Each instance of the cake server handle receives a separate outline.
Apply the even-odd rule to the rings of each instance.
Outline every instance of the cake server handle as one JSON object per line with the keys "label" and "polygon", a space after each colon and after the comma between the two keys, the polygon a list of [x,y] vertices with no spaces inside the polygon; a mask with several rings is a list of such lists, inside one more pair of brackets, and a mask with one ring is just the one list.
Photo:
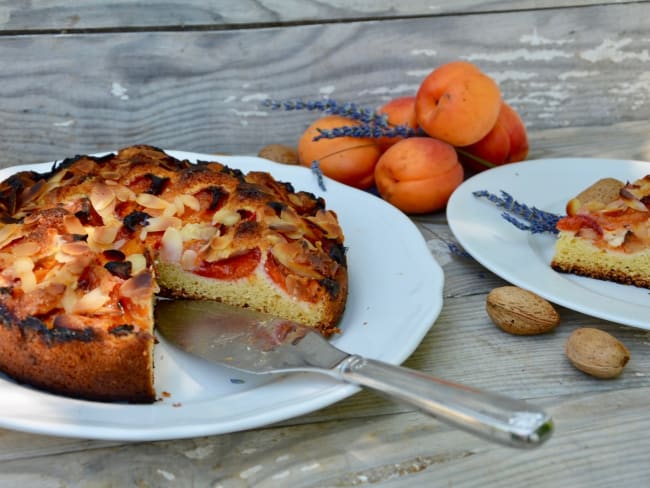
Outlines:
{"label": "cake server handle", "polygon": [[334,376],[346,382],[364,386],[411,404],[423,412],[461,429],[488,440],[512,447],[529,448],[538,446],[549,438],[553,430],[553,421],[546,413],[524,401],[442,380],[417,371],[362,357],[358,355],[350,355],[333,369]]}

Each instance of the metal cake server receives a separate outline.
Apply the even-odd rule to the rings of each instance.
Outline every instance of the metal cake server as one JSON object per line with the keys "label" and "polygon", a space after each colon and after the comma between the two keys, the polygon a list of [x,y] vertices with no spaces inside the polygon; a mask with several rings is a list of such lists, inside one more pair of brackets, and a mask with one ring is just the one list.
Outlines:
{"label": "metal cake server", "polygon": [[512,447],[531,448],[539,445],[549,438],[553,430],[553,420],[541,410],[523,401],[449,382],[417,371],[344,352],[333,346],[312,328],[247,309],[237,308],[212,301],[188,300],[160,300],[155,307],[155,320],[158,333],[167,341],[185,351],[221,365],[250,373],[263,374],[305,372],[321,373],[345,382],[370,388],[410,404],[440,420],[488,440]]}

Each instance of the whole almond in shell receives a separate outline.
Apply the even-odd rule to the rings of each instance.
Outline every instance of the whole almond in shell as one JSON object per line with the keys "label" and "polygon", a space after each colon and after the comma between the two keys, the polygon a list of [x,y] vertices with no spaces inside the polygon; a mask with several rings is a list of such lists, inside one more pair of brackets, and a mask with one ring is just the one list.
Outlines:
{"label": "whole almond in shell", "polygon": [[620,374],[630,358],[629,350],[617,339],[607,332],[594,328],[578,328],[567,339],[565,350],[567,357],[576,368],[592,376],[605,379],[614,378]]}
{"label": "whole almond in shell", "polygon": [[514,286],[506,286],[493,289],[488,295],[486,302],[486,310],[493,323],[506,332],[517,335],[533,335],[545,333],[554,329],[560,323],[560,316],[552,305],[545,299],[527,290]]}
{"label": "whole almond in shell", "polygon": [[295,165],[299,164],[297,149],[281,144],[270,144],[259,150],[258,156],[276,162]]}

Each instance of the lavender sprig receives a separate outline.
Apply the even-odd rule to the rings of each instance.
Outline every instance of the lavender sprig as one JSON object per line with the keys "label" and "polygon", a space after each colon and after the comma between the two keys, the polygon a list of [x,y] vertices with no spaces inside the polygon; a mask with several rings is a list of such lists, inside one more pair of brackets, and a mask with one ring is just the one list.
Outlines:
{"label": "lavender sprig", "polygon": [[312,171],[316,176],[318,185],[321,190],[326,191],[326,188],[324,182],[324,176],[322,171],[318,160],[312,161],[312,162],[310,167]]}
{"label": "lavender sprig", "polygon": [[339,137],[375,138],[384,137],[412,137],[420,133],[408,125],[400,125],[394,126],[370,124],[361,124],[363,125],[337,127],[333,129],[318,129],[319,135],[314,137],[314,141],[322,139],[331,139]]}
{"label": "lavender sprig", "polygon": [[368,124],[375,124],[379,126],[387,126],[387,114],[381,113],[371,109],[363,107],[355,103],[349,102],[340,103],[333,99],[327,98],[320,100],[307,100],[297,99],[280,101],[282,100],[267,99],[262,102],[262,105],[275,110],[282,109],[288,111],[302,110],[319,111],[332,115],[339,115]]}
{"label": "lavender sprig", "polygon": [[[476,198],[484,198],[507,211],[501,214],[504,219],[512,224],[519,229],[528,231],[534,234],[547,232],[554,234],[559,233],[555,225],[563,216],[541,210],[535,207],[529,207],[516,201],[512,196],[501,189],[501,198],[484,190],[472,192]],[[526,221],[524,222],[514,217],[516,216]]]}

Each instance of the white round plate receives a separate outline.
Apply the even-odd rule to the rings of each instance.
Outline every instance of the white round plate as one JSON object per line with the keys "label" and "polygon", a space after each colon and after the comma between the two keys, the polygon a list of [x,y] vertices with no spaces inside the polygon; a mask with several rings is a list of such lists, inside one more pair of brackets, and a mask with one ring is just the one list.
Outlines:
{"label": "white round plate", "polygon": [[563,215],[567,201],[601,178],[612,177],[624,181],[632,181],[650,173],[650,163],[638,161],[577,158],[557,159],[533,160],[497,167],[471,177],[454,192],[447,206],[447,218],[453,234],[466,251],[485,267],[512,284],[528,289],[557,304],[589,315],[622,324],[650,330],[650,290],[556,272],[550,268],[556,238],[551,234],[533,234],[518,229],[501,216],[503,211],[491,202],[473,195],[475,191],[485,190],[499,196],[502,190],[524,205]]}
{"label": "white round plate", "polygon": [[[343,399],[358,391],[357,387],[337,382],[323,375],[299,374],[277,377],[246,375],[189,357],[161,341],[155,349],[155,382],[159,400],[152,405],[134,405],[83,401],[50,394],[20,385],[0,374],[0,427],[51,435],[98,439],[143,441],[203,436],[254,428],[310,412]],[[312,172],[306,168],[279,164],[255,157],[237,156],[220,156],[174,151],[167,151],[175,157],[190,160],[215,160],[244,171],[259,170],[268,171],[279,180],[289,182],[298,190],[309,191],[326,199],[327,207],[336,211],[345,234],[350,284],[348,303],[340,325],[342,333],[331,340],[340,349],[399,365],[413,352],[439,315],[442,305],[443,272],[430,253],[421,234],[408,218],[378,197],[326,179],[326,192],[320,189]],[[53,163],[0,169],[0,180],[20,170],[48,171]]]}

